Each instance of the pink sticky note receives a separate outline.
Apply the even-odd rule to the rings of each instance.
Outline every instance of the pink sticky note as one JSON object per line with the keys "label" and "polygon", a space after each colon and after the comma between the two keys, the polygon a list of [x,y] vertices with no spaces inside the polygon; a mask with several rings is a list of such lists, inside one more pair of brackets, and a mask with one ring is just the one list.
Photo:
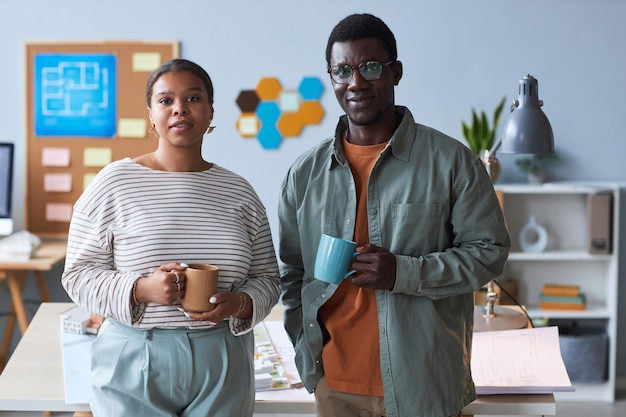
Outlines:
{"label": "pink sticky note", "polygon": [[71,192],[72,188],[72,175],[68,173],[48,173],[44,175],[44,191],[49,192]]}
{"label": "pink sticky note", "polygon": [[46,220],[53,222],[55,221],[60,222],[69,222],[71,219],[73,209],[72,204],[54,203],[48,203],[46,206]]}
{"label": "pink sticky note", "polygon": [[56,148],[48,147],[42,149],[42,165],[49,167],[68,167],[70,164],[70,148]]}

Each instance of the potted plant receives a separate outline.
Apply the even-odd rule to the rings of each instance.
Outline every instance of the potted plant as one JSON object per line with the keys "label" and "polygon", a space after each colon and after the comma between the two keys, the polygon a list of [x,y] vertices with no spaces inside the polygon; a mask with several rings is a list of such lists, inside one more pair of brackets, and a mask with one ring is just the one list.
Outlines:
{"label": "potted plant", "polygon": [[[493,146],[495,142],[495,135],[500,119],[502,111],[504,107],[506,97],[503,97],[493,112],[491,125],[484,110],[479,113],[473,108],[472,113],[471,123],[469,124],[464,121],[461,122],[462,132],[468,146],[474,153],[478,155],[486,162],[489,156],[488,152]],[[499,170],[499,166],[491,166],[491,173],[492,181],[496,180]]]}
{"label": "potted plant", "polygon": [[526,174],[529,182],[535,184],[541,184],[546,180],[545,167],[548,165],[556,161],[558,158],[556,153],[552,153],[550,154],[543,154],[531,155],[519,158],[515,160],[515,164],[522,173]]}
{"label": "potted plant", "polygon": [[505,102],[505,98],[503,98],[494,110],[493,115],[493,122],[491,125],[485,112],[486,111],[481,111],[480,116],[475,109],[472,109],[472,120],[470,125],[465,122],[462,122],[462,133],[470,149],[476,154],[481,155],[486,150],[490,150],[493,146],[495,142],[495,134]]}

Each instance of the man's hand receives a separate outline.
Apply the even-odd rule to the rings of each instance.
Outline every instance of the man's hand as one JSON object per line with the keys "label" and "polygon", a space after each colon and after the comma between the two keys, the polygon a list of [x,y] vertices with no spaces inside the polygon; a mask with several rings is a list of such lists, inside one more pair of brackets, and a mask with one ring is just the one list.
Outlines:
{"label": "man's hand", "polygon": [[352,268],[358,271],[350,280],[353,284],[358,286],[381,290],[392,290],[395,284],[396,274],[396,260],[394,255],[386,249],[370,244],[368,244],[356,250],[361,253],[356,257],[352,264]]}

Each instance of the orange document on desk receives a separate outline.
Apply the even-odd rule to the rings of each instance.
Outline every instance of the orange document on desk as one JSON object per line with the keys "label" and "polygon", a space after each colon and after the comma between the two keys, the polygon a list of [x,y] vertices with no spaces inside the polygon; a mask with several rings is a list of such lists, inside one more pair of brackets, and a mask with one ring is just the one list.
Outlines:
{"label": "orange document on desk", "polygon": [[525,329],[482,332],[474,332],[473,337],[471,365],[472,373],[478,395],[505,394],[545,394],[563,391],[575,391],[568,376],[560,351],[558,327],[554,326]]}

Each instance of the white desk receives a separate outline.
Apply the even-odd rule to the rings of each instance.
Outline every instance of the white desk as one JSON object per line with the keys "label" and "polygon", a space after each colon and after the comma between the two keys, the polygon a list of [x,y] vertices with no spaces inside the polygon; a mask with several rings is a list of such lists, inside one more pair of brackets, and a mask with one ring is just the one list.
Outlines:
{"label": "white desk", "polygon": [[[61,338],[58,315],[72,307],[73,303],[42,303],[0,377],[0,410],[23,411],[89,411],[88,404],[66,404],[63,380],[63,371]],[[463,410],[465,415],[515,415],[538,416],[556,414],[556,404],[552,393],[542,395],[504,395],[482,396]],[[265,400],[257,398],[266,396],[257,395],[255,413],[296,415],[301,414],[315,414],[313,397],[300,390],[282,390],[273,392]]]}
{"label": "white desk", "polygon": [[14,330],[16,317],[23,335],[29,325],[22,295],[22,291],[28,271],[34,271],[42,301],[49,301],[49,297],[44,275],[43,273],[50,270],[64,261],[66,253],[67,245],[65,242],[42,242],[36,252],[34,257],[28,260],[21,261],[0,259],[0,281],[6,277],[8,281],[12,302],[9,309],[9,315],[6,322],[2,344],[0,351],[0,373],[6,361],[9,351]]}

